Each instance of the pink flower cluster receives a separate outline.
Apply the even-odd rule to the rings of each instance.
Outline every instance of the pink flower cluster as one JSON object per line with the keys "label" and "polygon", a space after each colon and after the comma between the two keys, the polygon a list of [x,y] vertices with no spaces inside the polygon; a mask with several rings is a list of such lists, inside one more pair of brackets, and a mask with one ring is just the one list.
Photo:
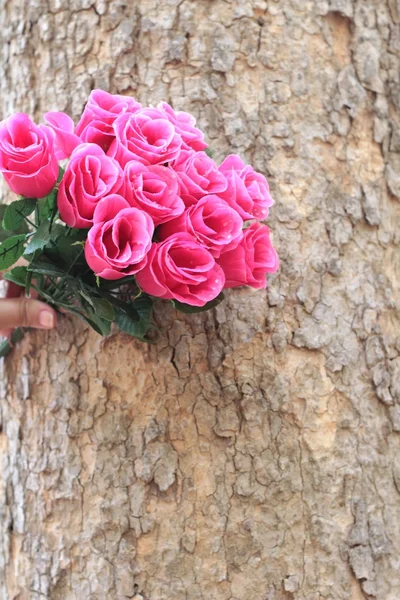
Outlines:
{"label": "pink flower cluster", "polygon": [[273,202],[266,179],[235,155],[229,155],[219,167],[204,151],[207,147],[203,134],[196,126],[194,117],[184,112],[175,112],[166,102],[154,107],[143,107],[132,98],[93,90],[76,128],[68,115],[54,111],[45,115],[46,125],[36,125],[24,114],[14,115],[0,124],[0,168],[12,190],[25,196],[42,197],[49,193],[56,183],[59,159],[70,158],[58,192],[58,209],[62,220],[70,227],[89,229],[85,249],[86,262],[99,277],[115,280],[134,274],[138,284],[148,295],[173,300],[200,307],[212,300],[225,288],[247,285],[257,288],[266,288],[266,274],[278,270],[278,257],[270,239],[269,227],[259,222],[265,220]]}

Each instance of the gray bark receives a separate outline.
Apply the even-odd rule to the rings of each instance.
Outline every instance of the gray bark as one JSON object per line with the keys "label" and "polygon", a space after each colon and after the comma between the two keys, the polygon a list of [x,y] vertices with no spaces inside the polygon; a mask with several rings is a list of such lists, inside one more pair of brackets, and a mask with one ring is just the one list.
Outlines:
{"label": "gray bark", "polygon": [[109,600],[129,598],[152,600],[397,600],[400,596],[400,318],[400,203],[400,4],[398,0],[231,0],[44,1],[0,0],[0,117],[20,109],[38,117],[50,109],[64,110],[77,118],[92,87],[133,95],[146,104],[165,100],[198,116],[218,159],[233,151],[241,154],[269,177],[276,202],[269,219],[282,265],[266,291],[232,290],[224,303],[207,315],[184,317],[162,303],[157,307],[158,343],[149,347],[120,334],[104,340],[67,316],[60,319],[57,332],[32,332],[3,363],[0,390],[0,600]]}

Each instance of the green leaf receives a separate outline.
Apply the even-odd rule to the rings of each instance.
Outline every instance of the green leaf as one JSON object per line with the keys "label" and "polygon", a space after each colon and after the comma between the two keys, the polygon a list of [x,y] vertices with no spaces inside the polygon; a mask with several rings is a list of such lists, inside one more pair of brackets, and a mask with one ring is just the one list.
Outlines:
{"label": "green leaf", "polygon": [[71,311],[76,316],[82,320],[96,331],[99,335],[104,336],[109,335],[110,331],[110,324],[109,322],[106,327],[104,324],[105,322],[100,321],[100,323],[84,314],[80,313],[76,311]]}
{"label": "green leaf", "polygon": [[100,287],[104,289],[111,290],[118,289],[122,286],[126,285],[126,284],[135,282],[136,280],[135,276],[133,274],[132,276],[128,276],[117,280],[108,280],[99,278]]}
{"label": "green leaf", "polygon": [[25,234],[10,237],[4,242],[0,246],[0,271],[7,269],[15,263],[22,255],[24,251],[24,246],[26,238]]}
{"label": "green leaf", "polygon": [[19,229],[14,232],[9,231],[3,229],[2,225],[2,221],[4,217],[6,211],[9,205],[0,204],[0,243],[4,242],[7,239],[11,237],[16,234],[25,234],[29,232],[28,224],[24,220],[19,228]]}
{"label": "green leaf", "polygon": [[3,229],[15,231],[20,227],[25,220],[25,217],[29,216],[35,209],[37,203],[36,199],[32,198],[23,198],[16,201],[6,207],[5,213],[3,218],[2,225]]}
{"label": "green leaf", "polygon": [[39,218],[41,222],[45,220],[49,220],[53,215],[56,209],[56,204],[57,190],[55,187],[47,196],[38,200]]}
{"label": "green leaf", "polygon": [[[57,239],[57,247],[60,254],[63,260],[69,265],[75,264],[78,258],[82,257],[82,264],[86,264],[84,257],[83,247],[84,241],[82,240],[77,240],[72,236],[62,236],[60,235]],[[85,236],[86,238],[86,231]]]}
{"label": "green leaf", "polygon": [[116,316],[115,321],[120,330],[143,341],[148,341],[145,337],[151,327],[152,307],[152,301],[150,297],[144,294],[130,305],[139,314],[140,320],[138,321],[131,318],[124,309],[118,308],[116,310]]}
{"label": "green leaf", "polygon": [[87,322],[99,333],[104,336],[109,335],[111,330],[111,322],[102,318],[97,314],[93,311],[88,308],[85,309],[86,314],[82,315]]}
{"label": "green leaf", "polygon": [[134,304],[130,302],[125,302],[107,293],[107,298],[114,307],[118,308],[128,315],[128,316],[132,321],[136,322],[140,321],[140,315],[134,306]]}
{"label": "green leaf", "polygon": [[89,229],[84,229],[80,228],[74,229],[67,226],[64,227],[64,228],[66,232],[65,235],[70,238],[74,241],[84,241],[86,240]]}
{"label": "green leaf", "polygon": [[34,234],[31,238],[26,249],[26,254],[32,253],[42,249],[50,242],[51,235],[49,229],[50,222],[45,221],[40,224],[38,228]]}
{"label": "green leaf", "polygon": [[26,251],[24,256],[29,260],[34,261],[38,260],[48,262],[49,264],[54,265],[65,272],[68,270],[68,266],[63,262],[59,251],[57,245],[57,239],[54,240],[52,233],[50,239],[50,243],[43,249],[36,252],[32,254],[28,254]]}
{"label": "green leaf", "polygon": [[215,299],[209,302],[205,305],[200,307],[186,304],[178,302],[179,301],[173,300],[172,302],[175,308],[181,312],[188,314],[192,314],[206,311],[216,307],[224,298],[222,291]]}
{"label": "green leaf", "polygon": [[211,158],[213,157],[214,153],[214,152],[211,148],[207,148],[204,150],[207,155]]}
{"label": "green leaf", "polygon": [[55,241],[57,241],[60,239],[65,237],[66,233],[66,227],[60,223],[57,223],[52,226],[51,230],[51,239]]}
{"label": "green leaf", "polygon": [[80,293],[85,300],[91,305],[97,315],[101,318],[111,322],[115,320],[115,311],[112,305],[108,300],[104,298],[100,298],[92,295],[87,291],[81,290]]}
{"label": "green leaf", "polygon": [[27,279],[28,272],[27,267],[23,266],[17,266],[10,271],[4,275],[4,279],[12,282],[20,286],[25,287]]}
{"label": "green leaf", "polygon": [[144,293],[136,298],[132,305],[137,311],[141,316],[143,318],[151,318],[152,311],[153,305],[153,301],[151,297]]}
{"label": "green leaf", "polygon": [[9,340],[7,339],[0,343],[0,357],[4,357],[8,355],[14,345],[18,343],[24,336],[24,331],[20,328],[15,328],[11,335],[11,345]]}
{"label": "green leaf", "polygon": [[[81,303],[83,308],[84,316],[87,321],[97,332],[104,336],[109,335],[111,326],[111,321],[113,321],[115,316],[112,305],[107,306],[107,300],[104,304],[101,298],[95,297],[81,288],[79,291],[80,295],[83,300]],[[93,324],[97,325],[95,328]]]}
{"label": "green leaf", "polygon": [[111,322],[115,320],[115,312],[114,308],[111,303],[107,300],[103,298],[92,298],[93,303],[95,312],[102,318],[106,320]]}
{"label": "green leaf", "polygon": [[145,340],[145,336],[148,331],[150,326],[146,327],[142,321],[134,321],[121,309],[117,308],[115,322],[121,331],[144,341]]}
{"label": "green leaf", "polygon": [[7,205],[1,204],[0,205],[0,243],[4,242],[7,239],[12,236],[12,233],[4,230],[1,225],[5,212],[7,208]]}
{"label": "green leaf", "polygon": [[64,269],[56,265],[49,261],[48,262],[42,254],[40,259],[34,259],[27,267],[28,271],[49,276],[60,277],[65,277],[66,273]]}

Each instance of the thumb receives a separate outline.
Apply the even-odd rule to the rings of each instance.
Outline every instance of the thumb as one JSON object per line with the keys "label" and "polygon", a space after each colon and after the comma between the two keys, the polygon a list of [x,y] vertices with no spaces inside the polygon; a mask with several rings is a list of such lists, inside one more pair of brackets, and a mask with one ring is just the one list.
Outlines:
{"label": "thumb", "polygon": [[53,328],[56,322],[56,315],[54,310],[46,304],[37,300],[31,299],[24,297],[0,300],[0,330],[5,329],[11,329],[17,327],[30,327],[44,329],[49,329]]}

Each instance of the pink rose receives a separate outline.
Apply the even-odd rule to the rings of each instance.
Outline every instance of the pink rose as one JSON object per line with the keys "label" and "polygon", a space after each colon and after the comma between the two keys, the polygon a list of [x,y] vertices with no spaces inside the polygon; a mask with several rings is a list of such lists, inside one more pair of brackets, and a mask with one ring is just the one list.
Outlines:
{"label": "pink rose", "polygon": [[52,130],[44,125],[36,125],[25,113],[17,113],[0,122],[0,170],[12,191],[23,196],[40,198],[48,195],[55,185],[58,177],[58,166],[54,146],[55,136]]}
{"label": "pink rose", "polygon": [[239,286],[247,285],[257,289],[266,288],[267,284],[266,274],[277,272],[279,265],[279,261],[278,256],[271,242],[269,228],[265,225],[253,222],[244,232],[243,239],[237,247],[221,255],[217,261],[224,271],[226,280],[224,288],[231,288]]}
{"label": "pink rose", "polygon": [[61,160],[70,156],[75,148],[83,142],[74,132],[74,124],[71,118],[67,114],[60,112],[49,112],[44,115],[44,118],[47,124],[55,133],[55,153],[57,160]]}
{"label": "pink rose", "polygon": [[179,215],[184,211],[185,206],[179,195],[180,189],[179,181],[174,171],[170,168],[159,165],[151,165],[147,166],[135,161],[131,161],[126,164],[124,171],[125,181],[123,195],[132,206],[136,206],[150,215],[154,222],[155,226],[173,219]]}
{"label": "pink rose", "polygon": [[172,235],[180,231],[184,231],[190,234],[201,244],[206,247],[214,257],[218,257],[223,252],[237,246],[243,236],[242,229],[243,225],[243,221],[239,214],[224,201],[219,197],[215,195],[210,195],[202,198],[194,205],[188,208],[182,215],[171,221],[161,226],[158,232],[159,239],[163,240]]}
{"label": "pink rose", "polygon": [[105,155],[104,151],[98,146],[94,144],[82,144],[76,148],[72,155],[63,178],[60,184],[58,195],[58,207],[61,218],[68,226],[76,228],[88,228],[92,225],[94,212],[97,205],[102,198],[119,190],[123,181],[123,172],[119,164],[113,159]]}
{"label": "pink rose", "polygon": [[151,218],[145,213],[135,207],[131,207],[125,199],[117,194],[113,194],[102,199],[98,204],[94,212],[94,225],[89,231],[85,247],[85,257],[88,264],[95,274],[105,279],[116,280],[136,273],[145,266],[147,259],[147,254],[151,247],[154,228]]}
{"label": "pink rose", "polygon": [[180,136],[161,110],[154,108],[144,108],[133,114],[124,114],[118,117],[114,123],[114,129],[116,138],[110,147],[108,154],[116,158],[123,167],[128,161],[135,160],[147,164],[162,164],[174,160],[179,154],[181,150],[182,140]]}
{"label": "pink rose", "polygon": [[196,242],[193,237],[186,233],[178,233],[162,242],[153,244],[148,255],[148,261],[146,265],[136,276],[136,281],[143,291],[153,296],[165,299],[174,299],[180,302],[194,306],[202,306],[217,297],[223,287],[225,279],[222,269],[216,264],[214,259],[208,250]]}
{"label": "pink rose", "polygon": [[96,89],[91,92],[81,118],[76,127],[75,134],[79,136],[83,141],[97,144],[106,152],[115,138],[113,126],[114,122],[119,115],[126,113],[132,114],[141,108],[141,104],[131,97],[118,95],[112,95],[102,90]]}
{"label": "pink rose", "polygon": [[208,145],[204,140],[204,135],[202,131],[196,127],[196,120],[194,116],[186,112],[182,111],[175,112],[169,104],[165,102],[160,102],[159,107],[167,118],[174,126],[176,131],[181,137],[183,141],[182,148],[186,149],[200,151],[208,147]]}
{"label": "pink rose", "polygon": [[204,152],[196,152],[183,150],[176,161],[172,164],[172,168],[176,171],[181,182],[182,188],[182,197],[187,207],[194,204],[197,200],[208,194],[219,194],[227,189],[227,181],[224,175],[218,169],[214,161]]}
{"label": "pink rose", "polygon": [[85,129],[82,133],[81,138],[83,142],[96,144],[101,147],[104,152],[107,152],[111,144],[115,140],[115,135],[114,130],[112,124],[103,121],[97,120],[93,120],[87,125]]}
{"label": "pink rose", "polygon": [[221,195],[231,206],[237,210],[244,220],[251,219],[256,219],[263,220],[267,218],[270,207],[273,203],[267,180],[262,174],[255,172],[251,166],[246,166],[239,156],[235,155],[229,155],[219,167],[220,172],[224,174],[228,182],[228,186],[225,192]]}

